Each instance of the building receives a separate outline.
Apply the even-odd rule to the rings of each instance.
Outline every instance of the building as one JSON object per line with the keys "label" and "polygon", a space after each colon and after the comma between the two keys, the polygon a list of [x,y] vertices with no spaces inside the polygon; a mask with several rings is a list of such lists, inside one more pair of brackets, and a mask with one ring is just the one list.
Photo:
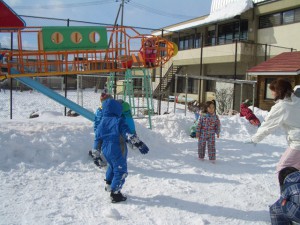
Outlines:
{"label": "building", "polygon": [[[153,32],[154,35],[161,35],[177,44],[179,49],[178,53],[161,71],[155,70],[156,76],[161,73],[162,79],[156,79],[157,86],[162,90],[174,95],[174,80],[175,74],[185,75],[192,78],[178,77],[177,86],[176,88],[178,93],[187,92],[190,97],[203,101],[213,98],[215,92],[218,85],[215,80],[201,79],[201,76],[226,79],[241,80],[245,80],[249,79],[256,80],[256,76],[247,76],[247,70],[284,52],[300,51],[300,43],[298,40],[300,36],[300,0],[213,0],[210,14],[206,15],[187,21],[165,27],[161,30]],[[233,85],[233,102],[232,107],[238,110],[240,102],[245,98],[252,98],[253,93],[251,85],[242,89],[239,85]],[[256,106],[259,100],[255,99]],[[197,75],[200,78],[193,78]],[[188,90],[184,90],[186,86]]]}
{"label": "building", "polygon": [[300,83],[300,51],[296,51],[292,52],[288,52],[282,53],[258,65],[253,67],[247,71],[247,75],[252,76],[257,76],[257,104],[259,108],[267,110],[270,109],[274,102],[272,98],[271,91],[269,90],[269,86],[272,81],[279,77],[289,79],[294,87],[295,86]]}

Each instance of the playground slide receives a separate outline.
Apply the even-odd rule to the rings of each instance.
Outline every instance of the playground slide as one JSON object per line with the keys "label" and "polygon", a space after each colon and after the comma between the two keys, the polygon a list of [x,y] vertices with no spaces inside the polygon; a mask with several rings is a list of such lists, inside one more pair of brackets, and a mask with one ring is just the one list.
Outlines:
{"label": "playground slide", "polygon": [[[17,80],[21,82],[29,87],[34,89],[45,95],[55,101],[76,112],[87,119],[91,121],[94,121],[94,113],[88,110],[73,102],[47,87],[36,81],[28,77],[22,77],[18,78],[14,78]],[[14,68],[11,69],[11,74],[19,74],[18,70]]]}

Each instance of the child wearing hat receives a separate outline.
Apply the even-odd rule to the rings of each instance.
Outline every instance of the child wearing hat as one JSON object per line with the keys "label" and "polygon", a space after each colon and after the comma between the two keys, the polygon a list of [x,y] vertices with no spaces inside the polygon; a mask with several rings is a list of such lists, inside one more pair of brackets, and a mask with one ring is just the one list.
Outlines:
{"label": "child wearing hat", "polygon": [[114,203],[124,201],[128,198],[120,192],[128,174],[127,167],[127,150],[126,143],[124,146],[121,142],[127,141],[136,147],[143,154],[147,154],[149,150],[147,146],[141,141],[139,139],[136,134],[132,132],[126,123],[124,118],[122,115],[122,104],[114,99],[109,99],[103,102],[102,118],[97,128],[96,135],[96,139],[102,143],[102,150],[108,164],[105,178],[106,184],[105,190],[110,192],[111,202]]}

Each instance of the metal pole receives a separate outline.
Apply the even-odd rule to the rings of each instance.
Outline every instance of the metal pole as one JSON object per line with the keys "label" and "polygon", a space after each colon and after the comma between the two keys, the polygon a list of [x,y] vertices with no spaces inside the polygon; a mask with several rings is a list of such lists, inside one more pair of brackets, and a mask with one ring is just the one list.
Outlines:
{"label": "metal pole", "polygon": [[235,40],[235,56],[234,71],[234,80],[238,79],[237,78],[237,55],[238,49],[237,51],[238,42],[239,41]]}
{"label": "metal pole", "polygon": [[[121,7],[122,7],[121,20],[121,26],[123,30],[123,25],[124,11],[124,0],[122,0]],[[122,36],[123,36],[121,31],[120,36],[120,55],[122,55]]]}
{"label": "metal pole", "polygon": [[77,74],[77,104],[79,104],[79,76],[81,76]]}
{"label": "metal pole", "polygon": [[[159,86],[160,84],[159,89],[159,101],[158,110],[159,108],[158,112],[158,115],[161,115],[161,107],[162,95],[161,91],[162,93],[162,72],[163,66],[161,61],[160,70],[160,77]],[[163,37],[164,31],[162,28],[162,32],[161,37]]]}
{"label": "metal pole", "polygon": [[176,101],[177,91],[177,87],[178,77],[176,73],[175,76],[175,85],[174,100],[174,115],[176,111]]}
{"label": "metal pole", "polygon": [[241,105],[243,98],[243,83],[241,83],[241,90],[240,101],[240,105]]}
{"label": "metal pole", "polygon": [[265,62],[267,59],[267,46],[269,45],[265,44]]}
{"label": "metal pole", "polygon": [[187,105],[187,99],[188,85],[188,77],[186,73],[186,77],[185,92],[185,115],[186,117]]}
{"label": "metal pole", "polygon": [[252,100],[253,98],[252,102],[253,102],[252,110],[254,113],[254,105],[255,95],[255,91],[256,87],[255,89],[256,86],[257,85],[253,84],[253,95]]}
{"label": "metal pole", "polygon": [[[13,114],[12,109],[12,92],[13,84],[13,80],[14,79],[10,78],[10,119],[12,119],[12,112]],[[11,32],[11,46],[10,50],[13,51],[13,32]],[[11,58],[7,58],[7,61],[11,61],[13,59]],[[10,72],[9,70],[8,72]]]}
{"label": "metal pole", "polygon": [[[237,51],[238,44],[238,40],[235,40],[235,55],[234,70],[234,80],[238,79],[237,78],[237,55],[238,49]],[[236,89],[236,83],[234,83],[233,86],[234,86],[233,89],[233,98],[232,111],[235,107],[235,99],[236,93],[235,95]]]}
{"label": "metal pole", "polygon": [[[202,73],[203,67],[203,45],[204,43],[203,38],[203,34],[201,34],[201,43],[199,44],[201,44],[200,48],[201,46],[200,53],[200,76],[202,76],[203,72]],[[198,89],[199,87],[198,93],[199,91],[198,97],[198,101],[199,103],[202,102],[202,95],[201,80],[199,80]]]}
{"label": "metal pole", "polygon": [[[67,75],[64,75],[64,82],[65,94],[65,98],[67,98],[67,94],[68,84],[67,86],[68,80]],[[64,107],[64,116],[68,115],[67,114],[67,109],[68,108]],[[67,27],[69,27],[70,23],[70,19],[67,19]],[[67,60],[67,55],[65,55],[66,59],[65,59],[67,62],[68,58]]]}

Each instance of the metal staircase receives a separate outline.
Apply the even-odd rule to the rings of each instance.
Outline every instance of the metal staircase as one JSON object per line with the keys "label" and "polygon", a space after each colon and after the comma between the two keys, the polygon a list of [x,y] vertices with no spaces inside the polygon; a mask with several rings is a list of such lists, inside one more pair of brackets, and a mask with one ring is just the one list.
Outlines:
{"label": "metal staircase", "polygon": [[162,78],[161,82],[158,85],[153,92],[153,96],[157,97],[162,93],[167,91],[171,86],[175,79],[175,74],[179,74],[177,73],[181,70],[182,66],[176,66],[172,64],[169,68],[165,74]]}

